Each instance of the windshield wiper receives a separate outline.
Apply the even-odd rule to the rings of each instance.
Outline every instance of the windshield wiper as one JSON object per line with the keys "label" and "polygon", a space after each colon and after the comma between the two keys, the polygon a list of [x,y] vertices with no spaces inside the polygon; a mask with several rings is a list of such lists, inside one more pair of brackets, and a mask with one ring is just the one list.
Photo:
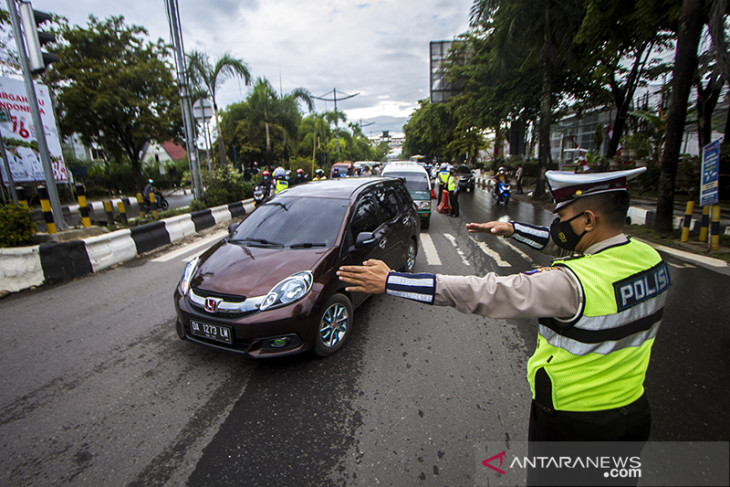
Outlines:
{"label": "windshield wiper", "polygon": [[327,245],[327,244],[323,242],[319,243],[306,242],[304,243],[298,243],[290,245],[290,248],[306,248],[319,247],[323,247]]}
{"label": "windshield wiper", "polygon": [[247,238],[240,239],[233,239],[229,241],[239,243],[250,243],[257,244],[262,246],[283,247],[284,245],[280,243],[276,242],[269,241],[265,239]]}

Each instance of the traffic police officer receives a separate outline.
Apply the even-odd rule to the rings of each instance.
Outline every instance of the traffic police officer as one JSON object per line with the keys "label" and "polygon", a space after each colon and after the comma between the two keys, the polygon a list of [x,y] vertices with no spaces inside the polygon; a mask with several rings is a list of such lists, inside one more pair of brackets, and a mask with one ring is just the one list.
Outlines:
{"label": "traffic police officer", "polygon": [[457,184],[456,169],[452,167],[450,171],[447,180],[446,188],[448,192],[449,198],[449,204],[451,209],[450,216],[455,217],[459,217],[458,191]]}
{"label": "traffic police officer", "polygon": [[447,163],[442,163],[439,171],[437,174],[437,179],[439,184],[439,188],[437,198],[437,204],[440,204],[443,196],[443,191],[448,189],[447,188],[448,181],[450,174]]}
{"label": "traffic police officer", "polygon": [[645,170],[640,169],[590,174],[578,174],[550,171],[546,174],[556,205],[557,218],[546,228],[515,222],[470,223],[466,226],[469,232],[485,232],[512,238],[538,249],[544,249],[552,240],[557,246],[579,253],[574,257],[555,261],[551,267],[505,276],[490,273],[483,277],[393,273],[382,261],[368,260],[361,266],[343,266],[337,274],[348,284],[347,291],[390,294],[430,304],[453,307],[462,312],[498,318],[539,318],[538,345],[527,366],[532,402],[529,430],[529,442],[564,441],[647,441],[650,428],[649,406],[643,386],[652,346],[659,327],[670,281],[669,269],[656,251],[646,244],[628,238],[621,230],[630,204],[625,182]]}

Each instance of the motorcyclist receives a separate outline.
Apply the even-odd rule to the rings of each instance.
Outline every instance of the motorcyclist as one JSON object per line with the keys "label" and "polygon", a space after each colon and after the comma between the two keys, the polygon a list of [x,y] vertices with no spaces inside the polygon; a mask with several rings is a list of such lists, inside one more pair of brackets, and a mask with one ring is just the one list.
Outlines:
{"label": "motorcyclist", "polygon": [[272,181],[271,176],[268,170],[264,170],[262,173],[262,178],[261,185],[266,196],[270,195],[271,191]]}
{"label": "motorcyclist", "polygon": [[505,182],[507,180],[507,176],[504,167],[500,167],[497,172],[494,178],[494,182],[493,195],[498,198],[499,192],[499,186],[501,182]]}
{"label": "motorcyclist", "polygon": [[294,184],[300,184],[306,182],[306,178],[304,174],[304,172],[302,168],[300,168],[296,170],[296,176],[294,180]]}
{"label": "motorcyclist", "polygon": [[322,169],[315,170],[313,181],[322,180],[323,180],[327,179],[324,173],[324,170]]}
{"label": "motorcyclist", "polygon": [[147,183],[144,187],[142,193],[145,206],[148,210],[150,207],[150,194],[155,193],[157,189],[153,185],[154,182],[153,179],[148,179]]}

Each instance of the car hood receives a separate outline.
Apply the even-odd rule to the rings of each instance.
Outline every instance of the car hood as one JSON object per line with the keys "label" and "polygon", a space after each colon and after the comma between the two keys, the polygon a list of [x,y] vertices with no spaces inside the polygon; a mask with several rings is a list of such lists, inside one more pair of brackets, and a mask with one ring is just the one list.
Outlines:
{"label": "car hood", "polygon": [[212,247],[201,256],[191,284],[194,288],[215,293],[250,297],[265,295],[279,282],[297,272],[311,270],[316,280],[319,273],[316,269],[328,255],[337,250],[333,248],[294,249],[276,248],[248,247],[223,240]]}

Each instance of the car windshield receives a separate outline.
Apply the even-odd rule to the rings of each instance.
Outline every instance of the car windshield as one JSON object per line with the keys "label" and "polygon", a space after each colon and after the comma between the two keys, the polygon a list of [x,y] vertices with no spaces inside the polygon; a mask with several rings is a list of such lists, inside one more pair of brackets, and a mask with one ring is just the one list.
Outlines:
{"label": "car windshield", "polygon": [[274,199],[259,207],[246,218],[236,229],[228,241],[250,246],[305,248],[334,246],[342,222],[348,206],[348,200],[327,198],[299,198],[282,196]]}
{"label": "car windshield", "polygon": [[428,178],[425,173],[403,172],[387,172],[384,176],[400,178],[403,179],[408,190],[413,194],[414,191],[429,191],[428,184]]}

